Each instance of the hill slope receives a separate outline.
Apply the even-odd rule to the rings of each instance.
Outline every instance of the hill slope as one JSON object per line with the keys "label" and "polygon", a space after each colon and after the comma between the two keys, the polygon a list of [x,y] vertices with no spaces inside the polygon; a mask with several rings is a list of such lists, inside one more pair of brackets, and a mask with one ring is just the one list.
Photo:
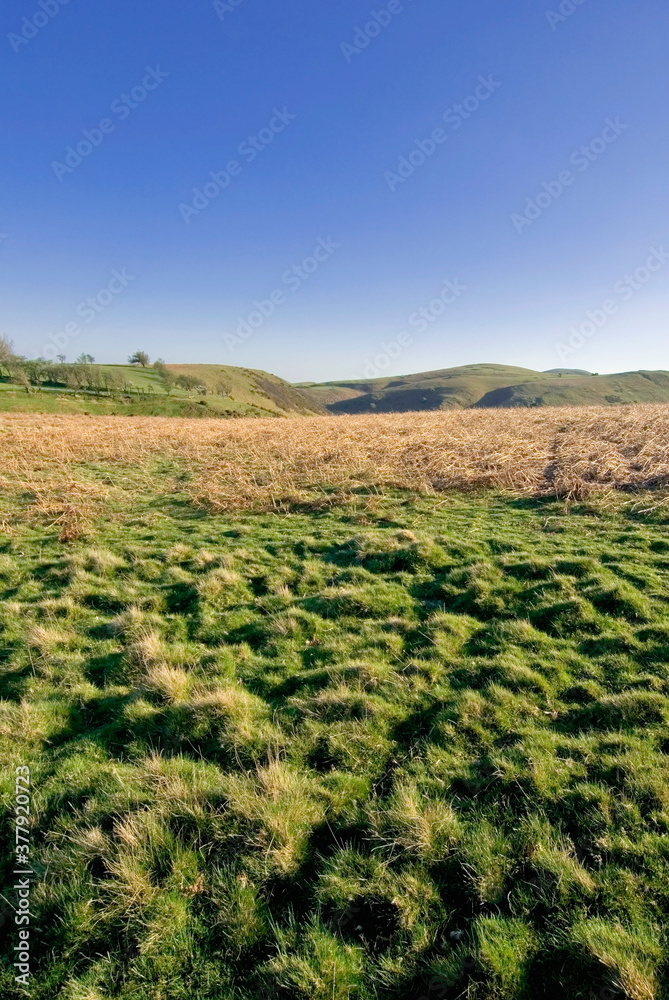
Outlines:
{"label": "hill slope", "polygon": [[168,369],[176,375],[185,375],[196,378],[213,393],[222,390],[228,394],[222,398],[231,401],[248,415],[254,415],[251,411],[262,410],[264,415],[302,414],[323,412],[321,405],[309,397],[299,389],[282,379],[265,371],[231,366],[197,365],[167,365]]}
{"label": "hill slope", "polygon": [[558,369],[547,372],[494,364],[478,364],[415,374],[406,376],[300,385],[302,393],[334,413],[398,412],[476,407],[595,405],[642,402],[669,402],[669,372],[631,372],[612,375],[593,375],[585,371]]}
{"label": "hill slope", "polygon": [[320,401],[333,413],[390,412],[459,408],[474,405],[486,392],[529,380],[546,378],[542,373],[519,367],[490,364],[478,364],[420,373],[399,377],[389,377],[370,380],[355,380],[332,383],[301,385],[302,391],[316,401]]}
{"label": "hill slope", "polygon": [[62,365],[27,362],[17,373],[23,380],[10,372],[0,378],[0,411],[63,413],[77,413],[202,417],[275,416],[297,416],[324,412],[322,405],[285,381],[264,371],[228,366],[204,365],[166,365],[176,382],[168,388],[159,371],[152,367],[143,368],[126,365]]}
{"label": "hill slope", "polygon": [[642,371],[608,375],[564,377],[557,380],[553,377],[518,384],[488,392],[475,405],[479,407],[518,406],[540,406],[625,404],[669,401],[669,372],[647,372]]}

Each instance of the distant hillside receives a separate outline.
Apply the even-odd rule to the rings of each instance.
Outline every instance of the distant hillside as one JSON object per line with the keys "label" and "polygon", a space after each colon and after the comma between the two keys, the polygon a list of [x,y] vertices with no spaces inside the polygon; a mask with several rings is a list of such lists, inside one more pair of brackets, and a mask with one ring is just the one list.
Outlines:
{"label": "distant hillside", "polygon": [[571,368],[542,372],[513,366],[477,364],[398,377],[293,385],[265,371],[230,366],[174,364],[142,367],[126,365],[64,364],[14,359],[14,363],[0,365],[0,411],[199,417],[261,417],[402,412],[472,408],[626,404],[669,401],[669,371],[642,371],[600,376]]}
{"label": "distant hillside", "polygon": [[636,403],[669,402],[669,372],[647,372],[641,371],[609,375],[563,377],[557,381],[554,377],[509,386],[488,392],[476,403],[476,407],[516,407],[539,406],[627,404]]}
{"label": "distant hillside", "polygon": [[300,386],[303,392],[335,413],[392,412],[472,407],[486,392],[526,380],[546,378],[542,373],[523,368],[491,364],[481,364],[427,372],[405,376],[318,384],[304,384]]}
{"label": "distant hillside", "polygon": [[288,416],[305,415],[325,412],[321,405],[287,382],[263,371],[229,366],[201,365],[164,365],[170,373],[166,380],[154,366],[61,364],[30,361],[0,370],[0,411],[142,415],[194,417]]}
{"label": "distant hillside", "polygon": [[504,365],[478,364],[415,374],[401,377],[321,383],[304,383],[300,387],[303,393],[332,413],[396,412],[476,407],[518,407],[577,405],[601,405],[640,402],[669,402],[669,372],[633,372],[610,375],[596,375],[575,369],[560,369],[544,372]]}

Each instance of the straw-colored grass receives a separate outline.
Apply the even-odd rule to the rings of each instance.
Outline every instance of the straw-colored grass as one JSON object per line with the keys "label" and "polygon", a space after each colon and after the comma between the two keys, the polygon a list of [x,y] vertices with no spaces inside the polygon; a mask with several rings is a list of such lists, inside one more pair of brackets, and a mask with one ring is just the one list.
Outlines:
{"label": "straw-colored grass", "polygon": [[138,482],[153,483],[153,468],[162,458],[189,470],[183,489],[196,503],[217,510],[279,507],[291,502],[323,499],[330,503],[361,488],[398,488],[430,493],[451,489],[498,488],[528,495],[582,496],[593,490],[656,487],[669,483],[669,405],[641,405],[625,407],[593,407],[477,410],[284,419],[197,420],[149,418],[5,415],[0,422],[0,477],[32,488],[39,508],[67,522],[67,503],[105,502],[105,488],[83,472],[91,464],[113,470],[132,469]]}

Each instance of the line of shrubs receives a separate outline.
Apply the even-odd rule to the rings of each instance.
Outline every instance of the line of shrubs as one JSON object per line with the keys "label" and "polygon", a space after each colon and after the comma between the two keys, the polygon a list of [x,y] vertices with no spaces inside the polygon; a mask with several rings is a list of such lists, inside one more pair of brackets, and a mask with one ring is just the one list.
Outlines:
{"label": "line of shrubs", "polygon": [[[153,395],[155,391],[151,383],[140,388],[129,380],[123,370],[117,370],[94,364],[94,357],[83,353],[75,363],[66,363],[64,357],[57,363],[47,361],[43,358],[28,359],[14,354],[11,342],[0,336],[0,381],[21,386],[28,392],[41,391],[43,387],[112,396],[132,395],[139,396]],[[186,374],[176,374],[159,360],[152,365],[166,394],[170,394],[176,388],[202,396],[209,394],[227,396],[231,394],[232,384],[221,378],[213,388],[204,384],[199,378]],[[149,362],[148,356],[141,351],[128,360],[148,368]]]}

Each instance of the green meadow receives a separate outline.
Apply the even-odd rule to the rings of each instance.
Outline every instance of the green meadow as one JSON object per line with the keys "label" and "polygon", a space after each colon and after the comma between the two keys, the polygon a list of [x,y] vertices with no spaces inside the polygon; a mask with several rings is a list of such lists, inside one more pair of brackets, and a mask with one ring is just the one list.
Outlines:
{"label": "green meadow", "polygon": [[13,979],[14,782],[17,765],[30,767],[32,808],[31,996],[36,1000],[457,1000],[614,997],[649,1000],[669,997],[669,605],[669,515],[642,502],[580,505],[515,500],[495,494],[418,499],[400,494],[375,495],[323,513],[212,515],[191,508],[184,497],[161,495],[159,469],[154,492],[117,505],[70,543],[60,542],[58,526],[27,513],[29,497],[5,491],[0,501],[0,736],[2,761],[4,925],[0,994],[8,1000],[28,995]]}

